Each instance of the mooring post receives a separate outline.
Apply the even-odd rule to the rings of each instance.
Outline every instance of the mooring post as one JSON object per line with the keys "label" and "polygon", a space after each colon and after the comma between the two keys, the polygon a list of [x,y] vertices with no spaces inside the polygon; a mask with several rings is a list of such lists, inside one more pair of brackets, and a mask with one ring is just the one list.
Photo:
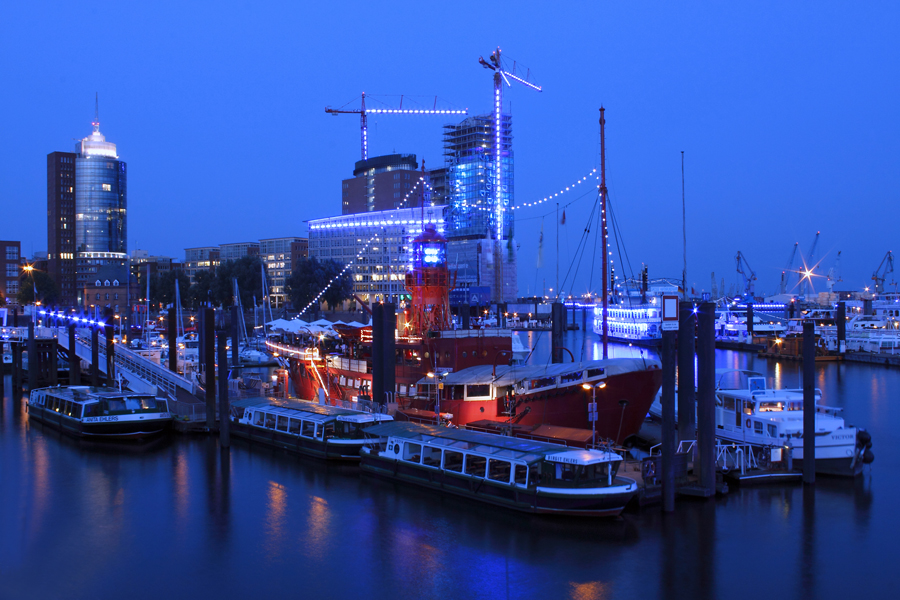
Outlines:
{"label": "mooring post", "polygon": [[753,343],[754,327],[754,308],[751,302],[752,301],[748,301],[746,311],[746,327],[747,333],[749,337],[748,343]]}
{"label": "mooring post", "polygon": [[51,338],[49,341],[49,381],[48,385],[56,387],[59,381],[58,372],[59,367],[58,360],[58,344],[57,339]]}
{"label": "mooring post", "polygon": [[[219,440],[222,447],[228,447],[230,444],[230,416],[227,359],[226,330],[223,329],[218,332],[218,378],[219,400]],[[232,344],[235,344],[235,338],[232,338]]]}
{"label": "mooring post", "polygon": [[69,372],[69,379],[70,385],[80,385],[80,360],[77,354],[76,347],[76,328],[74,323],[70,323],[68,327],[68,338]]}
{"label": "mooring post", "polygon": [[99,326],[95,324],[91,324],[91,385],[98,388],[100,384],[99,365]]}
{"label": "mooring post", "polygon": [[28,328],[28,336],[27,349],[29,361],[28,368],[28,386],[29,392],[37,388],[36,384],[38,377],[38,373],[39,361],[37,356],[35,334],[35,326],[32,314],[32,320],[29,321]]}
{"label": "mooring post", "polygon": [[[384,403],[384,395],[386,391],[384,379],[384,363],[386,359],[381,350],[385,334],[384,327],[385,323],[384,314],[385,309],[383,303],[375,302],[372,307],[372,351],[373,355],[372,380],[372,401],[380,404]],[[430,358],[425,360],[430,364]]]}
{"label": "mooring post", "polygon": [[695,470],[699,475],[699,484],[711,495],[715,493],[715,327],[715,303],[703,302],[698,307],[697,372],[697,436],[698,456],[694,464]]}
{"label": "mooring post", "polygon": [[463,330],[468,330],[470,327],[470,306],[468,302],[459,305],[460,325]]}
{"label": "mooring post", "polygon": [[233,368],[237,368],[240,364],[238,343],[240,338],[239,333],[239,321],[238,306],[231,306],[231,352],[232,358],[231,363]]}
{"label": "mooring post", "polygon": [[565,305],[559,302],[554,302],[551,306],[551,362],[555,364],[563,362],[563,333],[565,326]]}
{"label": "mooring post", "polygon": [[396,350],[395,346],[396,342],[395,338],[396,326],[396,308],[394,302],[386,302],[383,306],[383,317],[384,321],[383,328],[383,341],[380,347],[384,357],[383,366],[383,383],[385,394],[381,399],[375,400],[385,405],[396,401]]}
{"label": "mooring post", "polygon": [[201,342],[204,348],[205,360],[206,358],[204,380],[206,392],[206,419],[208,431],[212,432],[215,428],[216,412],[216,404],[215,355],[215,313],[213,308],[206,308],[202,310],[204,338]]}
{"label": "mooring post", "polygon": [[168,316],[167,338],[168,348],[168,370],[173,373],[177,373],[177,360],[178,356],[177,333],[178,326],[177,319],[178,309],[173,305]]}
{"label": "mooring post", "polygon": [[678,405],[677,418],[678,440],[687,442],[695,440],[696,430],[696,398],[695,375],[695,351],[696,317],[692,302],[686,301],[679,304],[679,323],[677,347],[677,357],[678,368],[677,381]]}
{"label": "mooring post", "polygon": [[841,301],[837,305],[836,323],[837,329],[837,336],[838,340],[837,347],[838,354],[844,354],[846,351],[846,307],[845,302]]}
{"label": "mooring post", "polygon": [[673,330],[664,330],[662,334],[662,391],[661,395],[662,413],[662,463],[661,467],[663,512],[674,512],[675,502],[675,489],[674,462],[676,449],[675,410],[676,352],[676,344],[677,332]]}
{"label": "mooring post", "polygon": [[104,326],[104,332],[106,344],[106,385],[112,388],[116,387],[115,368],[115,347],[114,328],[112,324],[113,317],[110,313]]}
{"label": "mooring post", "polygon": [[816,353],[815,334],[815,325],[813,321],[805,321],[803,325],[803,347],[802,352],[803,362],[803,481],[807,484],[815,484],[815,420],[816,410],[815,387],[815,357]]}

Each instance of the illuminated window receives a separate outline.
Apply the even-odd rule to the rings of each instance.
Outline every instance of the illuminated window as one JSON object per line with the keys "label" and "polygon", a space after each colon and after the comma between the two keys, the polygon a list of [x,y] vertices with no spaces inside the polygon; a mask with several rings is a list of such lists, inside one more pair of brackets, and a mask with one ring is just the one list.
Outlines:
{"label": "illuminated window", "polygon": [[111,184],[104,183],[102,186],[103,191],[112,191]]}

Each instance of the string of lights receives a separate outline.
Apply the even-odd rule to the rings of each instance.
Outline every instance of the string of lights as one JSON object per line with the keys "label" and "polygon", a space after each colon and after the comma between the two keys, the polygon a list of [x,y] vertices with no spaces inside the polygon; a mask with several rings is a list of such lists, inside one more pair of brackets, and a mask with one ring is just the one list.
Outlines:
{"label": "string of lights", "polygon": [[597,169],[595,167],[586,175],[560,191],[533,202],[525,203],[512,207],[513,210],[540,205],[570,191],[574,191],[577,185],[587,182],[592,176],[596,181],[599,177],[596,174]]}

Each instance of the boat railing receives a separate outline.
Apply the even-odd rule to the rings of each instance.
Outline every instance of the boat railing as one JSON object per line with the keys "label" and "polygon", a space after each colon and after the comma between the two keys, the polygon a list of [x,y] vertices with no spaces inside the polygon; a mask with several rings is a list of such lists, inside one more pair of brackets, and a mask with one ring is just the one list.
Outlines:
{"label": "boat railing", "polygon": [[178,420],[190,422],[202,422],[206,420],[206,407],[205,403],[197,402],[198,403],[180,401],[171,395],[167,396],[169,408],[169,412],[173,413],[174,417]]}

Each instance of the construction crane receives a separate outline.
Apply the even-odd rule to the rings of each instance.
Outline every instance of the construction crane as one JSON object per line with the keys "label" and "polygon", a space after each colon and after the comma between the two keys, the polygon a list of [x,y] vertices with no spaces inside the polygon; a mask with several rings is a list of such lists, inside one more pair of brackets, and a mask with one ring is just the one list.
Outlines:
{"label": "construction crane", "polygon": [[875,293],[880,294],[884,292],[884,283],[888,274],[892,273],[894,271],[893,264],[893,256],[892,251],[888,251],[873,274],[872,279],[875,283]]}
{"label": "construction crane", "polygon": [[508,161],[501,160],[503,155],[509,156],[511,149],[511,136],[503,134],[505,128],[501,127],[502,123],[502,99],[503,81],[511,87],[510,80],[514,80],[534,90],[541,92],[542,88],[530,81],[530,70],[526,70],[524,79],[516,73],[516,65],[514,61],[511,70],[504,68],[501,56],[501,50],[498,46],[487,62],[483,57],[479,57],[479,63],[485,68],[493,71],[494,96],[493,101],[493,174],[494,186],[493,211],[495,215],[498,241],[503,238],[503,215],[509,202],[509,188],[504,182],[508,181],[505,175],[509,168]]}
{"label": "construction crane", "polygon": [[754,297],[754,283],[757,279],[757,276],[741,251],[738,251],[736,256],[737,272],[743,277],[744,285],[743,297],[748,301],[752,301]]}
{"label": "construction crane", "polygon": [[434,108],[430,109],[416,108],[403,108],[403,95],[400,96],[400,103],[398,108],[372,108],[366,106],[366,95],[363,91],[361,98],[361,105],[359,109],[351,109],[326,107],[324,112],[336,116],[340,114],[360,114],[361,140],[361,152],[362,160],[367,160],[368,156],[367,125],[367,114],[386,114],[397,115],[401,114],[430,115],[468,115],[468,109],[437,109],[437,97],[435,97]]}
{"label": "construction crane", "polygon": [[817,231],[814,241],[810,249],[805,262],[804,267],[799,276],[799,283],[801,284],[801,291],[804,295],[808,295],[812,293],[812,279],[816,265],[814,264],[815,251],[819,240],[820,232]]}
{"label": "construction crane", "polygon": [[794,262],[799,244],[799,242],[795,242],[789,259],[786,266],[781,275],[780,291],[781,295],[786,293],[786,288],[788,273],[792,272]]}
{"label": "construction crane", "polygon": [[840,270],[841,251],[838,251],[836,259],[834,264],[827,273],[826,285],[829,293],[833,293],[834,284],[842,281]]}

